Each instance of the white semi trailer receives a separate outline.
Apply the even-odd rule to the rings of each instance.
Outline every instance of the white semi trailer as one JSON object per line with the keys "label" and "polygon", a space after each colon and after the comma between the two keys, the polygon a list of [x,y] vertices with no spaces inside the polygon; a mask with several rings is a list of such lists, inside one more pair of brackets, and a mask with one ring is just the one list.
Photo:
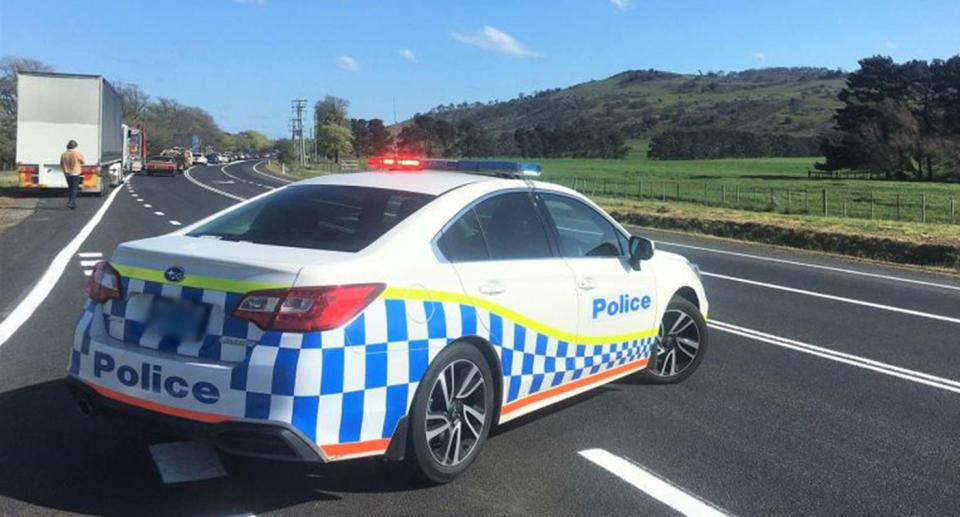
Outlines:
{"label": "white semi trailer", "polygon": [[60,163],[60,157],[70,139],[78,141],[78,150],[86,157],[82,170],[81,191],[103,195],[111,185],[117,185],[123,181],[123,161],[126,128],[122,124],[122,98],[102,76],[44,73],[19,73],[18,78],[17,145],[16,157],[20,178],[20,187],[26,189],[53,188],[66,188],[67,184]]}

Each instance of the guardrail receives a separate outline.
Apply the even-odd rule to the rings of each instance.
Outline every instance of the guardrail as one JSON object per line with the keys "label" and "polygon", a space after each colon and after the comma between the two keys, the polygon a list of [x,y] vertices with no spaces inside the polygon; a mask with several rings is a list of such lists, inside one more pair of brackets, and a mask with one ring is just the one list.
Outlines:
{"label": "guardrail", "polygon": [[850,188],[773,188],[724,182],[690,182],[640,178],[632,181],[597,178],[574,177],[547,179],[591,196],[609,196],[640,200],[679,201],[714,206],[765,212],[920,222],[958,224],[958,195],[934,192],[920,193],[898,193],[887,190],[866,190]]}

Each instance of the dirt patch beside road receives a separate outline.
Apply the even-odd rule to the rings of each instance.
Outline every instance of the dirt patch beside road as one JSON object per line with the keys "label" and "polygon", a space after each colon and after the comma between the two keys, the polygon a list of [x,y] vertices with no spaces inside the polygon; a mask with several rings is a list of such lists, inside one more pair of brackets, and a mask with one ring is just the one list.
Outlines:
{"label": "dirt patch beside road", "polygon": [[0,196],[0,233],[24,220],[34,212],[39,201],[39,198],[19,198]]}

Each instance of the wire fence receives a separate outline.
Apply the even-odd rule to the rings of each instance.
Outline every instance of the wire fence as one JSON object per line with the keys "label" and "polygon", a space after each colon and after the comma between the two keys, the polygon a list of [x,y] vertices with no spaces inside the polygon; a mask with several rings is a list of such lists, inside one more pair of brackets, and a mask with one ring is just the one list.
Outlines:
{"label": "wire fence", "polygon": [[609,196],[640,200],[679,201],[713,206],[765,212],[904,221],[927,223],[958,224],[958,195],[936,192],[892,192],[888,190],[866,190],[850,188],[803,188],[763,187],[733,183],[671,181],[656,179],[639,179],[631,181],[602,178],[571,177],[551,180],[590,196]]}

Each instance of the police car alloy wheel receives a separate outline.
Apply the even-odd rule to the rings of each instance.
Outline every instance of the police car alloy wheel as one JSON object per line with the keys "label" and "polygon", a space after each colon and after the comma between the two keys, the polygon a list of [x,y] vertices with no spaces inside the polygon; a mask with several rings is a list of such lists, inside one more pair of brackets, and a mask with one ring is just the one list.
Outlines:
{"label": "police car alloy wheel", "polygon": [[493,412],[493,384],[489,366],[484,357],[474,346],[461,342],[451,344],[440,353],[422,381],[411,414],[413,420],[411,442],[413,457],[420,474],[428,480],[437,483],[447,482],[469,467],[479,453],[492,425]]}
{"label": "police car alloy wheel", "polygon": [[693,373],[701,362],[707,347],[706,323],[698,308],[693,304],[682,298],[674,298],[668,306],[665,312],[659,328],[658,340],[654,364],[642,372],[643,377],[657,383],[674,383],[682,381]]}

